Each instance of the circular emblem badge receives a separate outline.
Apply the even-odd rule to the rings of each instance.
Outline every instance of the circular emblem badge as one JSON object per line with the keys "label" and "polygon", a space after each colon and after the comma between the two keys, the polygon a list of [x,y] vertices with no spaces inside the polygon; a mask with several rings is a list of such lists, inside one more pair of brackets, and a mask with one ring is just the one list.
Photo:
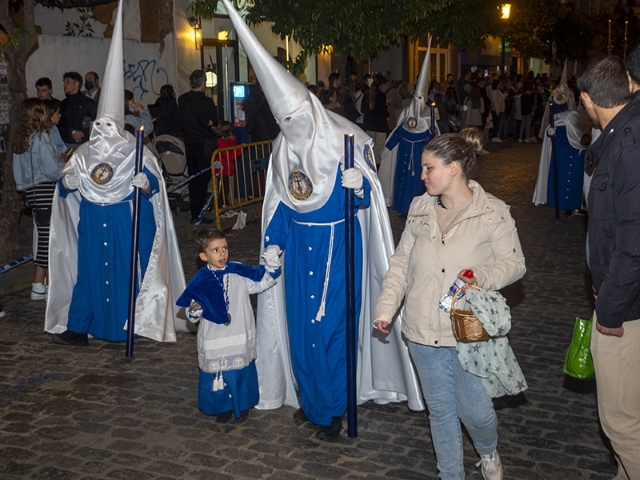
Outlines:
{"label": "circular emblem badge", "polygon": [[414,117],[409,117],[407,120],[407,127],[410,129],[414,129],[416,128],[418,123],[416,118]]}
{"label": "circular emblem badge", "polygon": [[112,166],[107,163],[101,163],[94,168],[91,173],[91,178],[95,183],[100,185],[108,183],[112,179],[113,175],[113,170]]}
{"label": "circular emblem badge", "polygon": [[313,191],[313,186],[310,180],[302,171],[296,170],[290,174],[288,184],[289,182],[289,190],[291,194],[295,199],[302,200],[306,200],[312,195]]}
{"label": "circular emblem badge", "polygon": [[364,156],[365,161],[370,168],[375,172],[376,172],[376,166],[374,161],[373,160],[373,154],[370,145],[366,144],[364,148],[363,154]]}

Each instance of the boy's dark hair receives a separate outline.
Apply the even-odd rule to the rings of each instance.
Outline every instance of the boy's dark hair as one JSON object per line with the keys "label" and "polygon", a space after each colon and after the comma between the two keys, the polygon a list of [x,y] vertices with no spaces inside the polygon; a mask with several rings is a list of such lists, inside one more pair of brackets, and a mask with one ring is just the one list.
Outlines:
{"label": "boy's dark hair", "polygon": [[52,89],[52,84],[51,80],[47,77],[42,77],[38,79],[35,84],[36,87],[46,86]]}
{"label": "boy's dark hair", "polygon": [[640,41],[638,41],[632,45],[627,54],[626,59],[625,65],[630,77],[636,84],[640,84]]}
{"label": "boy's dark hair", "polygon": [[79,83],[80,84],[82,84],[83,79],[81,75],[77,72],[67,72],[63,74],[63,80],[67,78],[69,78]]}
{"label": "boy's dark hair", "polygon": [[329,75],[328,80],[329,85],[333,86],[333,85],[336,81],[340,79],[340,74],[336,72],[333,72]]}
{"label": "boy's dark hair", "polygon": [[578,77],[578,87],[581,92],[587,93],[593,102],[600,108],[613,108],[628,103],[631,96],[629,90],[627,71],[622,59],[615,55],[601,55],[591,59]]}
{"label": "boy's dark hair", "polygon": [[207,246],[211,241],[219,239],[226,239],[226,235],[221,231],[217,229],[212,228],[208,229],[199,230],[195,239],[199,254],[200,253],[204,253]]}

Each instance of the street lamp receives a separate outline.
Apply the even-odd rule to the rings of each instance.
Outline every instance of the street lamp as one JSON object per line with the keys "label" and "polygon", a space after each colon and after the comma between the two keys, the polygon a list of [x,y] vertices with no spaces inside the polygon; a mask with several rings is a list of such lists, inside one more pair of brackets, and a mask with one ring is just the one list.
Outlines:
{"label": "street lamp", "polygon": [[[506,77],[506,71],[505,58],[506,54],[505,49],[506,51],[505,38],[505,34],[504,30],[501,39],[501,61],[502,75]],[[501,14],[501,19],[505,21],[509,19],[510,15],[511,4],[503,4],[501,8],[502,16]]]}
{"label": "street lamp", "polygon": [[202,41],[201,22],[199,18],[192,16],[188,21],[190,26],[193,28],[194,32],[195,49],[199,51],[202,47]]}

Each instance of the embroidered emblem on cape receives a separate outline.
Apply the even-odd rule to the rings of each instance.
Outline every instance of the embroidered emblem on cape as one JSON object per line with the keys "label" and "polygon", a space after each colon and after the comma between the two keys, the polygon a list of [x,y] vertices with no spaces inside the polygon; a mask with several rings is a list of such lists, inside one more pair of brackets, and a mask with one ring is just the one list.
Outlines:
{"label": "embroidered emblem on cape", "polygon": [[112,179],[113,175],[113,170],[112,166],[107,163],[101,163],[94,168],[91,173],[91,177],[93,181],[97,184],[102,185],[108,183]]}
{"label": "embroidered emblem on cape", "polygon": [[414,117],[409,117],[407,121],[407,127],[412,130],[416,128],[418,123],[416,118]]}
{"label": "embroidered emblem on cape", "polygon": [[364,152],[363,153],[365,161],[370,168],[375,172],[376,172],[376,166],[374,161],[373,160],[373,154],[370,145],[366,144],[364,148]]}
{"label": "embroidered emblem on cape", "polygon": [[291,194],[295,199],[300,200],[306,200],[312,195],[313,191],[313,186],[309,178],[302,171],[296,170],[290,174],[288,184],[289,182],[289,190]]}

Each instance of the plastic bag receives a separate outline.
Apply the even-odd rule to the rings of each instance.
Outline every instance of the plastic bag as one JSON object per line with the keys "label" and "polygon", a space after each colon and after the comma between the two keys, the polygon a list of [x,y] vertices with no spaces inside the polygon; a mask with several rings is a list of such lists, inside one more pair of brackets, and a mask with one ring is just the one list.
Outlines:
{"label": "plastic bag", "polygon": [[241,211],[238,214],[238,216],[237,220],[232,228],[233,230],[237,230],[245,228],[247,215],[245,212]]}
{"label": "plastic bag", "polygon": [[567,352],[563,369],[564,373],[572,377],[580,379],[589,379],[595,377],[594,367],[590,349],[592,329],[592,319],[586,320],[580,318],[576,318],[573,334],[572,341]]}

